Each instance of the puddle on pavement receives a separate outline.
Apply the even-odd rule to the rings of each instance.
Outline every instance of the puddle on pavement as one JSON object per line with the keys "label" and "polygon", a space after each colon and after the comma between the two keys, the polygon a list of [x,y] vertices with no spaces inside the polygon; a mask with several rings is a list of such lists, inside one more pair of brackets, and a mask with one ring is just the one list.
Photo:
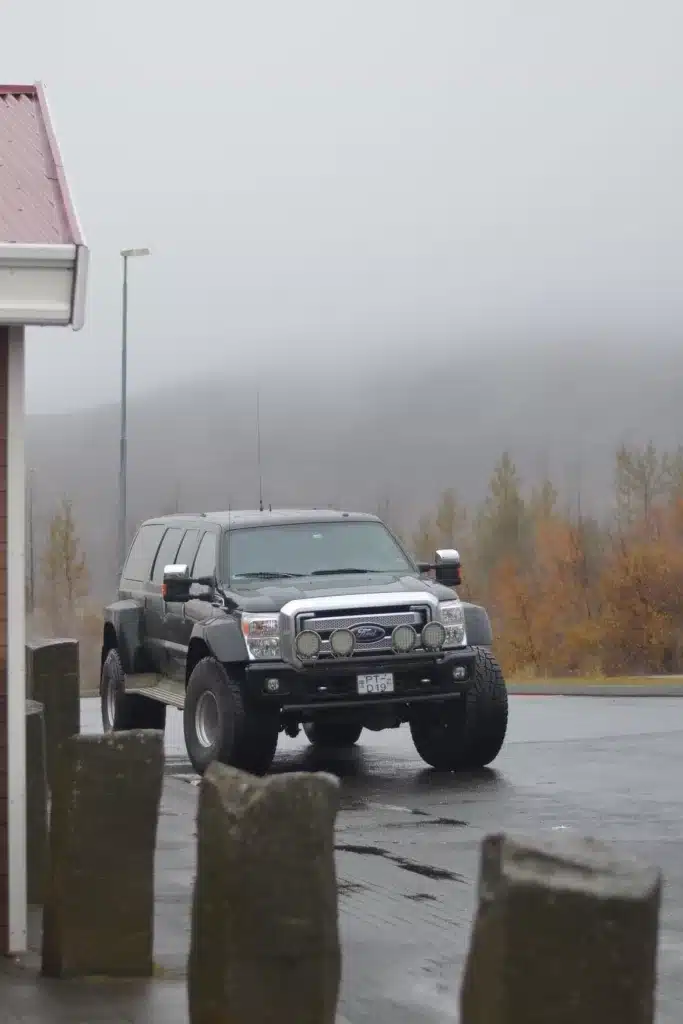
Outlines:
{"label": "puddle on pavement", "polygon": [[419,823],[412,821],[388,822],[383,825],[384,828],[413,828],[429,826],[458,827],[467,827],[468,823],[462,820],[444,817],[439,817],[431,818],[423,811],[412,810],[410,814],[418,815],[423,819]]}
{"label": "puddle on pavement", "polygon": [[380,857],[390,861],[405,870],[434,880],[445,880],[462,882],[466,881],[462,876],[445,869],[419,863],[393,854],[383,848],[365,845],[347,844],[339,844],[334,847],[338,851],[359,854],[357,855]]}
{"label": "puddle on pavement", "polygon": [[343,881],[338,881],[337,888],[340,895],[351,894],[366,891],[368,887],[361,883],[341,880]]}

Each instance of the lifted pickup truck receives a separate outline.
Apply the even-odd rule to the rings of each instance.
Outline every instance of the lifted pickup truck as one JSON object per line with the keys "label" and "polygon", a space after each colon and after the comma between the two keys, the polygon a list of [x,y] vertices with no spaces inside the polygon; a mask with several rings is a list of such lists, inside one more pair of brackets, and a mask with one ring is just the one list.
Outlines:
{"label": "lifted pickup truck", "polygon": [[294,737],[302,726],[308,740],[324,748],[355,745],[364,728],[376,731],[408,723],[419,756],[437,770],[479,768],[496,759],[505,739],[508,711],[505,682],[491,651],[492,637],[488,615],[482,607],[461,602],[453,588],[461,582],[458,551],[437,551],[434,564],[416,564],[390,530],[376,516],[324,510],[280,511],[242,511],[166,516],[144,522],[134,539],[120,578],[118,599],[105,609],[101,665],[102,718],[105,730],[164,727],[167,705],[183,710],[187,755],[198,773],[217,760],[256,774],[269,770],[281,730]]}

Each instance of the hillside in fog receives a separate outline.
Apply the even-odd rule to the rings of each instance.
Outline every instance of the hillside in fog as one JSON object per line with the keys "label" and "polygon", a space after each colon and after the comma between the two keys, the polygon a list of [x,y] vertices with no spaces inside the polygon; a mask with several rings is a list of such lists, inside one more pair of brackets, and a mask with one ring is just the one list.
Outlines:
{"label": "hillside in fog", "polygon": [[[290,365],[288,375],[239,371],[210,383],[186,385],[131,402],[129,434],[129,506],[131,523],[163,511],[255,506],[258,499],[256,388],[260,387],[262,467],[265,501],[274,505],[336,505],[370,510],[389,499],[394,514],[409,527],[445,487],[456,486],[465,502],[475,504],[483,498],[492,467],[504,449],[510,450],[528,484],[549,474],[566,501],[574,501],[580,489],[583,504],[599,514],[611,505],[614,449],[622,441],[641,444],[649,439],[669,448],[683,441],[680,396],[683,359],[674,344],[624,346],[608,341],[578,349],[565,338],[551,346],[507,347],[492,357],[485,347],[465,346],[440,355],[414,346],[375,362],[326,358],[316,373],[316,361],[306,360],[303,373]],[[118,460],[118,407],[111,406],[69,414],[31,417],[28,456],[33,471],[37,544],[54,504],[62,497],[71,497],[97,592],[110,586],[114,564]]]}

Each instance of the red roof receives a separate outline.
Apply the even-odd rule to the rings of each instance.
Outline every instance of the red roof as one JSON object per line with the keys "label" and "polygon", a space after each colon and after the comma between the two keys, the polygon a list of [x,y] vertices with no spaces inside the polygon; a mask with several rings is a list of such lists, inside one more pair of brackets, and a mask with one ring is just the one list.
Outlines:
{"label": "red roof", "polygon": [[83,244],[78,221],[72,206],[42,87],[38,84],[29,86],[13,85],[0,85],[0,243],[41,244]]}

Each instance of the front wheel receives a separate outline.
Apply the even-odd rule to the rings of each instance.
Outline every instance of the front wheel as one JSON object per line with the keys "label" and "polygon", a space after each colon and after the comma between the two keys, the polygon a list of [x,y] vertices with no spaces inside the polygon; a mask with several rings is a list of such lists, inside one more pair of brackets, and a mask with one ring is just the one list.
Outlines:
{"label": "front wheel", "polygon": [[185,741],[189,758],[195,770],[201,775],[214,760],[256,775],[266,774],[271,765],[278,741],[279,721],[272,713],[246,710],[239,685],[231,679],[223,665],[211,657],[205,657],[193,669],[188,683],[183,713]]}
{"label": "front wheel", "polygon": [[109,650],[103,663],[101,674],[100,687],[102,722],[104,732],[133,730],[138,729],[151,729],[164,730],[166,719],[166,705],[143,695],[126,693],[124,670],[118,650],[114,648]]}
{"label": "front wheel", "polygon": [[481,768],[491,763],[499,754],[506,736],[508,717],[508,700],[505,682],[497,661],[487,649],[476,648],[473,681],[461,701],[451,701],[440,706],[421,707],[410,723],[411,733],[417,752],[424,761],[438,770],[450,771]]}
{"label": "front wheel", "polygon": [[322,748],[341,748],[350,747],[356,744],[362,732],[362,726],[353,723],[337,722],[319,722],[304,723],[304,732],[311,743]]}

